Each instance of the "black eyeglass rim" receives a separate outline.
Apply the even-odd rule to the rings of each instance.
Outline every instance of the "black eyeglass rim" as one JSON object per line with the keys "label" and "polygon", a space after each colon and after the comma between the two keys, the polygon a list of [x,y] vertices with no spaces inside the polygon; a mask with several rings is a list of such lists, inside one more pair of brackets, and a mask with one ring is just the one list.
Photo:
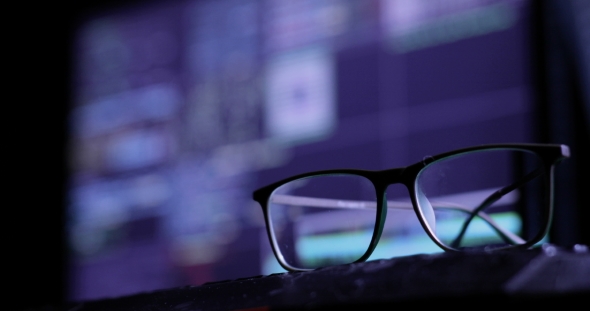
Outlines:
{"label": "black eyeglass rim", "polygon": [[[462,250],[450,247],[442,243],[426,223],[418,204],[416,195],[415,181],[421,171],[430,164],[436,161],[456,155],[478,151],[484,151],[498,149],[507,149],[527,151],[535,153],[542,161],[547,173],[545,182],[548,186],[548,193],[545,199],[545,209],[542,216],[546,227],[524,244],[510,246],[504,249],[527,249],[541,241],[548,231],[552,222],[554,185],[553,178],[553,171],[556,164],[570,156],[569,146],[561,144],[506,143],[501,144],[487,144],[458,149],[423,158],[423,160],[404,167],[381,170],[343,169],[333,169],[308,172],[291,176],[255,190],[252,198],[259,203],[262,208],[267,232],[273,253],[282,267],[289,271],[307,271],[315,269],[302,268],[291,266],[284,258],[279,249],[269,216],[268,207],[268,201],[274,190],[285,184],[298,179],[320,175],[341,174],[357,175],[369,179],[376,189],[378,207],[376,223],[385,222],[387,210],[384,206],[386,189],[392,184],[397,183],[404,184],[409,190],[413,208],[422,227],[433,241],[444,251],[461,252]],[[376,224],[370,244],[364,254],[353,263],[366,261],[370,257],[380,238],[383,226]],[[381,198],[379,194],[384,194]]]}

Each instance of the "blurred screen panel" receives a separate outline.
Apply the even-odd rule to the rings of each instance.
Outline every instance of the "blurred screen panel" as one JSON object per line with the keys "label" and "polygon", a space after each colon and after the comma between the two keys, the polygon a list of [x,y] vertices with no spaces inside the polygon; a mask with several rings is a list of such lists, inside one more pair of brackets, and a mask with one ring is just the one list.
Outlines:
{"label": "blurred screen panel", "polygon": [[[178,286],[282,272],[270,249],[261,209],[251,198],[252,190],[296,173],[329,168],[383,169],[408,165],[429,155],[471,145],[499,142],[534,142],[532,101],[530,3],[524,0],[335,0],[275,1],[258,0],[184,1],[141,2],[97,13],[79,25],[74,42],[73,106],[70,114],[71,130],[68,223],[68,239],[70,251],[69,300],[104,298]],[[385,237],[371,259],[439,251],[426,237],[414,214],[401,214],[388,220]],[[320,257],[321,245],[337,242],[339,237],[324,236],[321,240],[306,240],[306,250]],[[390,190],[391,199],[407,199],[407,192]],[[520,215],[510,213],[503,222],[518,224]],[[395,227],[403,225],[404,238],[396,240]],[[322,223],[311,218],[305,225]]]}

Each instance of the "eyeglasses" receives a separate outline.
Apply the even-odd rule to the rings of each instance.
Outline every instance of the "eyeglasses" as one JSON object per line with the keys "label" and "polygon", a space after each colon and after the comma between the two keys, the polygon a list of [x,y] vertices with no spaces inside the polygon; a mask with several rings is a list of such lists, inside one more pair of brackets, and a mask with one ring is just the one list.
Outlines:
{"label": "eyeglasses", "polygon": [[[284,179],[254,191],[253,199],[261,204],[272,249],[281,267],[291,271],[305,271],[325,266],[365,261],[370,258],[380,239],[394,240],[416,235],[416,226],[409,226],[408,210],[413,219],[417,218],[422,228],[418,234],[426,234],[440,251],[489,251],[530,248],[544,239],[549,229],[552,215],[553,187],[553,169],[556,164],[569,156],[569,148],[564,145],[524,144],[495,144],[466,148],[426,157],[421,161],[406,167],[375,171],[352,169],[325,170],[301,174]],[[409,193],[409,200],[388,200],[387,189],[394,184],[403,184]],[[388,212],[388,222],[398,226],[384,229]]]}

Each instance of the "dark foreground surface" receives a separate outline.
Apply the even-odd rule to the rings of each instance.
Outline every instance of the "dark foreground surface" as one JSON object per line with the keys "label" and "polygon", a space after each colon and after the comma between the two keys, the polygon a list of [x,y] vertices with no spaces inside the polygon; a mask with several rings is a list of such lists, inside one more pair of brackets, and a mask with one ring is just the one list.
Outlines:
{"label": "dark foreground surface", "polygon": [[336,310],[344,307],[357,309],[388,309],[401,306],[416,307],[429,305],[459,309],[486,307],[509,307],[517,304],[525,306],[542,306],[548,303],[567,304],[590,300],[590,253],[586,247],[579,246],[571,249],[563,249],[548,246],[538,249],[518,252],[455,254],[420,255],[324,268],[309,272],[288,273],[254,277],[158,291],[111,299],[71,303],[70,305],[45,310],[93,311],[98,310],[236,310],[253,308],[257,310],[326,309]]}

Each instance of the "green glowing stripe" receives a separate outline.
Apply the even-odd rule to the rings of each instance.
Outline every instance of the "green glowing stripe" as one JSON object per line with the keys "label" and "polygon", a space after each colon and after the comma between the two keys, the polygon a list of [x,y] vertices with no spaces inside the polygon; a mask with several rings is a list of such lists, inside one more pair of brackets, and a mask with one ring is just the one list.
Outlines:
{"label": "green glowing stripe", "polygon": [[[319,261],[326,258],[358,258],[367,250],[372,234],[369,230],[357,232],[303,236],[297,240],[296,249],[302,261],[308,262]],[[417,234],[384,236],[379,243],[370,259],[389,258],[397,256],[402,256],[420,253],[434,253],[442,251],[425,233],[420,232]],[[475,218],[470,225],[464,240],[465,244],[476,241],[481,241],[497,239],[497,235],[485,221]],[[520,218],[516,212],[495,213],[490,216],[498,225],[509,231],[516,233],[521,230],[522,224]],[[454,237],[462,224],[464,218],[454,218],[437,221],[437,234],[442,240]]]}
{"label": "green glowing stripe", "polygon": [[[436,235],[442,240],[454,239],[463,224],[464,218],[456,218],[437,221],[436,228]],[[498,237],[495,232],[489,224],[476,216],[470,224],[465,235],[465,239],[476,239],[494,237]],[[521,231],[522,225],[520,218],[516,212],[507,212],[503,213],[500,213],[489,215],[496,222],[498,226],[506,230],[517,234]]]}
{"label": "green glowing stripe", "polygon": [[359,257],[366,251],[370,243],[372,235],[372,231],[363,231],[365,232],[351,233],[325,234],[326,235],[307,236],[297,240],[296,249],[301,258],[309,259],[314,258],[322,258],[328,256],[332,257],[337,256],[354,256]]}

